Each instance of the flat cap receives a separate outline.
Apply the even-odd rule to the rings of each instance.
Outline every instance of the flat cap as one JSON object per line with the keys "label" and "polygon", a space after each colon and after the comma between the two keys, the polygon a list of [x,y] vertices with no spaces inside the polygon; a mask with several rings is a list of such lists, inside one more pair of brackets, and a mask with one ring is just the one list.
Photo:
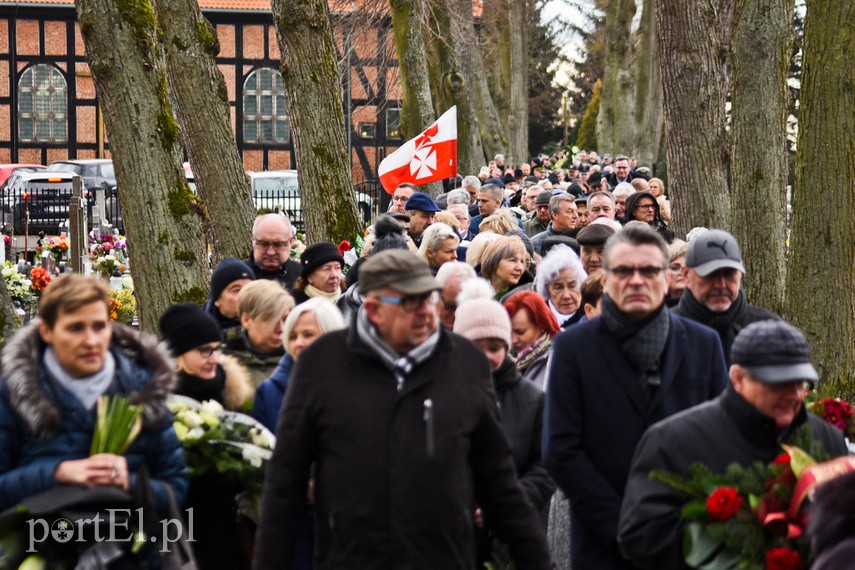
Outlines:
{"label": "flat cap", "polygon": [[427,212],[439,212],[440,208],[433,199],[428,194],[421,192],[416,192],[410,196],[405,205],[405,210],[415,210]]}
{"label": "flat cap", "polygon": [[547,190],[543,190],[539,192],[535,199],[535,205],[548,205],[553,195],[551,191]]}
{"label": "flat cap", "polygon": [[442,289],[433,276],[427,263],[409,251],[395,249],[383,251],[369,256],[359,270],[358,291],[363,295],[373,290],[389,287],[405,295],[418,295]]}
{"label": "flat cap", "polygon": [[750,324],[739,332],[731,348],[731,362],[744,368],[751,377],[767,384],[773,384],[800,381],[818,381],[818,373],[811,364],[809,348],[806,338],[799,330],[785,321],[766,320]]}
{"label": "flat cap", "polygon": [[589,246],[599,246],[604,244],[615,232],[613,228],[604,224],[594,223],[584,227],[576,234],[576,239],[580,245]]}

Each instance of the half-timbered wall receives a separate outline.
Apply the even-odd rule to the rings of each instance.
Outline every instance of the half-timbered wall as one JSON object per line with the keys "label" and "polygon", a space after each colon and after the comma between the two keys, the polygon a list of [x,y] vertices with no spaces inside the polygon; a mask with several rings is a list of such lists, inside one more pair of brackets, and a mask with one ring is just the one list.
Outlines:
{"label": "half-timbered wall", "polygon": [[[109,157],[109,142],[99,115],[93,80],[88,68],[73,6],[13,6],[0,4],[0,163],[25,162],[46,164],[58,159]],[[336,28],[335,35],[342,75],[342,99],[345,110],[354,181],[375,179],[379,161],[401,143],[395,127],[401,93],[390,20],[386,18],[377,25],[353,30]],[[253,142],[245,140],[243,104],[246,80],[252,72],[262,68],[279,69],[279,50],[270,12],[228,12],[206,11],[206,15],[216,28],[220,44],[220,53],[217,60],[226,82],[235,137],[247,171],[295,168],[292,142]],[[53,66],[65,77],[67,97],[67,142],[38,141],[24,142],[18,135],[18,83],[25,69],[39,63]]]}

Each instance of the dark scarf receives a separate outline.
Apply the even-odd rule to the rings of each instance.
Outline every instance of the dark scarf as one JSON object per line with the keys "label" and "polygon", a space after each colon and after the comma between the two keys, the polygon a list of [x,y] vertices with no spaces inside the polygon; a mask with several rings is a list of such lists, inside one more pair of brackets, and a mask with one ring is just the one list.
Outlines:
{"label": "dark scarf", "polygon": [[203,379],[183,371],[177,373],[178,382],[175,391],[176,394],[189,397],[201,402],[209,400],[214,400],[222,404],[223,402],[223,392],[225,388],[226,381],[225,372],[222,366],[218,365],[216,370],[216,374],[214,378],[210,380]]}
{"label": "dark scarf", "polygon": [[649,390],[658,387],[661,382],[660,369],[660,362],[667,340],[670,324],[668,312],[665,308],[664,303],[648,317],[640,321],[633,321],[624,313],[615,304],[605,293],[601,298],[601,315],[608,331],[615,336],[624,354],[636,370],[642,373],[642,381]]}
{"label": "dark scarf", "polygon": [[747,305],[746,299],[743,289],[740,290],[737,298],[725,312],[714,312],[710,310],[693,296],[690,290],[686,287],[677,306],[678,313],[712,328],[718,332],[723,346],[726,362],[730,364],[730,348],[742,327],[738,322],[745,312]]}

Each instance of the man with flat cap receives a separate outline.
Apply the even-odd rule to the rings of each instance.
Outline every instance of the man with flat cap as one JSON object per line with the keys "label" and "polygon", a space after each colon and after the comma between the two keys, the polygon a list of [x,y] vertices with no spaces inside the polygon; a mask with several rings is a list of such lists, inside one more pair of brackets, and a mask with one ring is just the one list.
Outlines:
{"label": "man with flat cap", "polygon": [[430,195],[422,192],[414,192],[407,201],[405,206],[406,214],[410,216],[409,229],[409,234],[417,247],[421,245],[422,235],[427,228],[434,223],[436,213],[440,211],[439,207]]}
{"label": "man with flat cap", "polygon": [[[550,215],[549,204],[553,194],[551,191],[541,189],[534,198],[534,208],[531,216],[524,223],[524,229],[527,236],[532,237],[547,230],[551,217]],[[541,188],[537,186],[533,188]]]}
{"label": "man with flat cap", "polygon": [[725,230],[713,229],[703,233],[689,242],[682,271],[686,283],[686,287],[674,312],[708,326],[717,331],[722,342],[726,361],[730,362],[730,350],[736,336],[748,324],[762,320],[779,319],[777,315],[768,310],[748,303],[741,285],[745,270],[742,262],[740,248],[735,238]]}
{"label": "man with flat cap", "polygon": [[550,567],[547,544],[536,513],[527,502],[517,480],[492,388],[489,362],[472,342],[439,327],[437,311],[438,285],[426,263],[408,251],[390,250],[371,255],[360,269],[359,292],[365,299],[349,329],[326,334],[307,348],[295,365],[277,427],[277,445],[272,457],[262,499],[264,507],[258,533],[254,569],[284,568],[292,556],[300,513],[305,509],[306,491],[313,468],[315,484],[315,566],[318,570],[347,568],[372,569],[403,568],[419,570],[476,568],[473,510],[480,506],[492,530],[507,545],[518,568],[546,570]]}
{"label": "man with flat cap", "polygon": [[615,233],[615,229],[605,224],[597,223],[593,223],[581,229],[575,237],[580,249],[580,259],[586,272],[590,274],[594,270],[602,268],[602,262],[605,244],[608,239]]}
{"label": "man with flat cap", "polygon": [[811,363],[807,341],[800,331],[784,321],[767,320],[750,324],[738,334],[732,346],[729,384],[720,397],[655,424],[647,430],[637,447],[624,495],[619,525],[619,541],[625,554],[638,568],[664,570],[689,568],[683,560],[681,510],[686,500],[684,496],[649,477],[651,471],[660,470],[689,476],[692,463],[703,463],[714,473],[724,473],[731,463],[749,465],[757,461],[769,463],[782,452],[781,444],[789,442],[804,430],[833,457],[846,455],[847,449],[841,432],[817,416],[807,413],[803,404],[808,385],[818,380],[818,375]]}

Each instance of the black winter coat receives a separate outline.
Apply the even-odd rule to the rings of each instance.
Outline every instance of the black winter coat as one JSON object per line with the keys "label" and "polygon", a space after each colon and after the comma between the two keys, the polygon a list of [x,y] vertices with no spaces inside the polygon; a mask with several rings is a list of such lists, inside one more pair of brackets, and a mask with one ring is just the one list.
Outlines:
{"label": "black winter coat", "polygon": [[299,514],[303,512],[310,469],[315,463],[315,566],[318,570],[425,569],[474,569],[476,564],[473,517],[475,504],[480,505],[497,536],[508,544],[519,568],[549,569],[548,549],[535,512],[528,504],[519,485],[501,423],[486,358],[476,346],[460,336],[442,330],[433,356],[413,369],[399,391],[392,371],[357,334],[355,322],[350,329],[328,333],[308,347],[295,365],[277,428],[277,445],[268,467],[262,501],[264,507],[257,537],[254,569],[281,569],[293,552]]}
{"label": "black winter coat", "polygon": [[492,376],[497,395],[503,428],[509,441],[518,479],[530,504],[543,516],[547,513],[550,499],[556,488],[556,484],[543,466],[541,460],[541,451],[544,393],[530,382],[524,381],[512,359],[506,358],[503,364]]}
{"label": "black winter coat", "polygon": [[649,429],[638,444],[624,495],[619,526],[619,540],[626,554],[640,568],[662,570],[681,570],[686,568],[682,554],[682,540],[683,528],[680,522],[680,511],[686,498],[660,483],[650,480],[649,473],[656,469],[690,476],[690,464],[703,462],[715,473],[723,473],[731,463],[747,465],[757,461],[769,463],[782,451],[781,443],[786,443],[801,426],[808,422],[813,435],[833,457],[847,454],[847,449],[841,433],[818,417],[807,413],[803,407],[789,428],[779,435],[774,419],[764,415],[734,390],[730,384],[721,396],[656,424]]}

